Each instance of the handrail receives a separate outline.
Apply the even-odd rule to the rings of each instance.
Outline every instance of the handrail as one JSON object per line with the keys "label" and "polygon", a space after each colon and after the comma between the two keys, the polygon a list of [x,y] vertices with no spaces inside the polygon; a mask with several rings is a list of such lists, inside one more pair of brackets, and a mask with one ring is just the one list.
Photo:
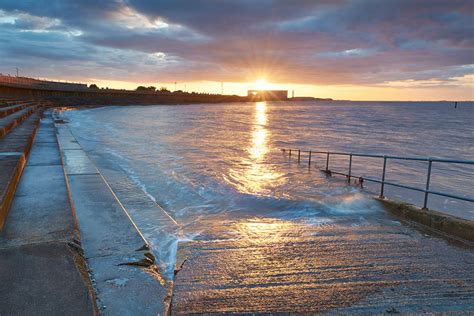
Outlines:
{"label": "handrail", "polygon": [[[291,157],[292,151],[298,153],[298,164],[301,160],[301,153],[308,153],[308,166],[311,166],[312,154],[322,154],[326,155],[326,165],[324,170],[320,170],[329,175],[336,174],[346,176],[348,182],[349,184],[352,178],[358,178],[361,184],[365,180],[371,182],[379,183],[381,185],[379,197],[384,199],[384,191],[385,185],[393,186],[417,191],[424,192],[424,198],[423,209],[427,209],[428,198],[429,194],[447,197],[463,201],[474,202],[474,197],[464,197],[449,193],[430,190],[431,172],[433,162],[440,163],[474,165],[474,160],[461,160],[440,158],[424,157],[409,157],[390,155],[380,155],[342,152],[318,151],[295,149],[289,148],[291,149],[282,149],[283,152],[289,151],[289,157]],[[428,162],[427,174],[426,179],[426,184],[424,189],[387,181],[385,179],[387,164],[388,159],[397,160],[420,161]],[[383,167],[381,179],[377,179],[355,176],[352,173],[352,157],[360,157],[379,158],[383,159]],[[348,173],[336,172],[329,169],[330,155],[349,156]]]}

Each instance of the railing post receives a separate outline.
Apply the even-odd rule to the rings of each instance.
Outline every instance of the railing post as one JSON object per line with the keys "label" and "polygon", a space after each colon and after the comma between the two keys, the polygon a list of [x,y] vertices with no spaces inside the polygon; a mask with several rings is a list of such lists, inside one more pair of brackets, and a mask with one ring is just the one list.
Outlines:
{"label": "railing post", "polygon": [[387,157],[385,156],[384,155],[383,170],[381,185],[381,189],[379,198],[384,198],[384,187],[385,181],[386,167]]}
{"label": "railing post", "polygon": [[430,180],[431,175],[432,161],[430,158],[429,161],[427,173],[427,178],[425,192],[423,207],[423,209],[427,209],[428,195],[429,194]]}
{"label": "railing post", "polygon": [[350,154],[349,163],[349,167],[347,179],[348,183],[350,184],[351,179],[351,175],[352,161],[352,153]]}
{"label": "railing post", "polygon": [[293,150],[289,149],[289,158],[291,158],[291,151]]}
{"label": "railing post", "polygon": [[298,150],[298,163],[300,163],[300,158],[301,150]]}
{"label": "railing post", "polygon": [[311,165],[311,156],[312,152],[310,151],[309,151],[308,166],[309,168]]}
{"label": "railing post", "polygon": [[326,172],[328,175],[329,171],[329,158],[330,154],[331,153],[327,152],[326,168]]}

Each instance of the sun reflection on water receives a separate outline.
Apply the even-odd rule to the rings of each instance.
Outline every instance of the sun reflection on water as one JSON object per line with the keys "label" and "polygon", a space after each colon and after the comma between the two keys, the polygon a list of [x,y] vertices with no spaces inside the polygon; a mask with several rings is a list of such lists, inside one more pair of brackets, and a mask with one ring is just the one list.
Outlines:
{"label": "sun reflection on water", "polygon": [[234,183],[240,191],[253,194],[269,194],[272,187],[280,184],[284,181],[283,174],[277,171],[268,162],[268,155],[270,150],[269,145],[269,141],[271,134],[267,127],[268,122],[267,111],[267,106],[266,102],[255,102],[254,118],[252,126],[250,142],[247,148],[248,157],[242,157],[242,162],[245,167],[239,173],[230,169],[230,174],[237,183]]}

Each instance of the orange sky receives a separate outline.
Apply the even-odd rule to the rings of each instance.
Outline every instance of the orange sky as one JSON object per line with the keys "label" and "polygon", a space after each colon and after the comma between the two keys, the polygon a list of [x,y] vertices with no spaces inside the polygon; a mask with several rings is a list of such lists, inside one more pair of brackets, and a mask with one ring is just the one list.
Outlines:
{"label": "orange sky", "polygon": [[351,100],[474,100],[474,49],[473,0],[443,1],[270,1],[223,1],[201,0],[198,5],[191,5],[192,1],[155,1],[151,0],[103,1],[13,1],[0,1],[0,74],[15,74],[18,67],[22,76],[91,83],[104,87],[134,89],[139,85],[175,88],[174,81],[178,82],[177,89],[198,92],[221,93],[221,82],[224,82],[224,94],[245,95],[247,90],[255,88],[253,82],[266,79],[268,89],[294,90],[296,95]]}
{"label": "orange sky", "polygon": [[[310,96],[322,98],[331,98],[341,100],[367,100],[376,101],[380,100],[395,101],[417,101],[421,100],[430,101],[449,100],[466,101],[470,101],[474,100],[474,75],[457,78],[456,86],[450,85],[442,86],[437,82],[425,81],[421,82],[401,81],[375,85],[330,85],[280,84],[265,83],[262,87],[258,79],[256,81],[247,83],[224,82],[224,94],[229,94],[246,95],[248,89],[277,89],[288,90],[288,95],[290,98],[293,90],[296,96]],[[174,82],[146,82],[138,83],[122,81],[110,81],[94,79],[89,79],[87,83],[95,83],[101,87],[105,87],[121,89],[134,89],[139,85],[162,87],[166,87],[172,91],[176,88]],[[221,94],[221,82],[209,81],[195,81],[193,82],[177,82],[176,89],[190,92],[195,91]]]}

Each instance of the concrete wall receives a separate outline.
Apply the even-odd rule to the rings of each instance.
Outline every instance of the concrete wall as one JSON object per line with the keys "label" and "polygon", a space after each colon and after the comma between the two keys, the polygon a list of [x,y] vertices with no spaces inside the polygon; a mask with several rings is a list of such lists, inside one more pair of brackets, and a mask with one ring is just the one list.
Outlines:
{"label": "concrete wall", "polygon": [[391,212],[397,216],[397,217],[418,223],[430,229],[443,234],[466,241],[470,243],[474,242],[474,222],[466,220],[432,210],[418,208],[415,206],[407,203],[383,199],[377,199]]}

